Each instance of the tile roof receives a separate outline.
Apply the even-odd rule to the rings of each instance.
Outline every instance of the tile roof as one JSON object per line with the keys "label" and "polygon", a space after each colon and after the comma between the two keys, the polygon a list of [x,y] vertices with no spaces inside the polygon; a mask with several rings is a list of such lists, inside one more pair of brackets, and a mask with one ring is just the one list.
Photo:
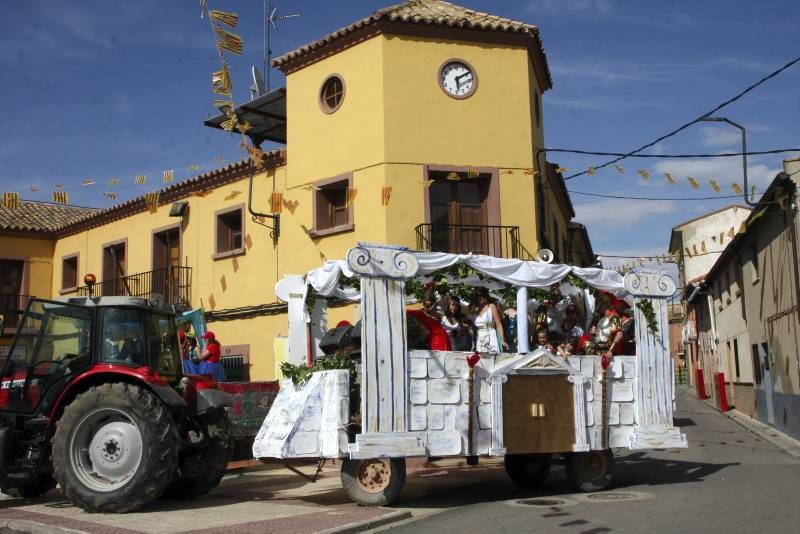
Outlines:
{"label": "tile roof", "polygon": [[407,0],[406,2],[379,9],[369,16],[274,59],[273,65],[280,68],[290,62],[365,27],[381,21],[395,22],[498,32],[525,34],[534,39],[543,60],[547,78],[545,82],[548,87],[552,86],[549,69],[537,26],[530,24],[481,12],[440,0]]}
{"label": "tile roof", "polygon": [[99,209],[32,201],[21,200],[17,210],[12,210],[0,205],[0,230],[50,233],[100,211]]}
{"label": "tile roof", "polygon": [[[92,208],[21,200],[19,210],[13,211],[7,209],[0,204],[0,230],[68,234],[80,231],[86,227],[96,227],[108,222],[146,209],[145,194],[107,208]],[[247,158],[172,184],[160,190],[160,205],[223,185],[231,181],[239,180],[249,168],[249,158]],[[263,160],[267,168],[284,164],[286,156],[286,150],[276,149],[265,153]]]}

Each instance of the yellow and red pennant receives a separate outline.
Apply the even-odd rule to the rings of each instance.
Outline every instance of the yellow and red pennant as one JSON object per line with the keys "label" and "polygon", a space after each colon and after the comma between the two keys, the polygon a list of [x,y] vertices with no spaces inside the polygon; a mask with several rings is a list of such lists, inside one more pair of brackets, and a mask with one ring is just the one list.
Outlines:
{"label": "yellow and red pennant", "polygon": [[386,207],[389,203],[392,191],[392,187],[390,186],[384,186],[383,188],[382,186],[381,197],[381,204]]}
{"label": "yellow and red pennant", "polygon": [[3,207],[10,210],[15,211],[19,208],[19,204],[20,198],[19,193],[15,192],[3,192],[2,203]]}
{"label": "yellow and red pennant", "polygon": [[67,205],[69,202],[69,196],[68,192],[64,191],[52,191],[52,202]]}

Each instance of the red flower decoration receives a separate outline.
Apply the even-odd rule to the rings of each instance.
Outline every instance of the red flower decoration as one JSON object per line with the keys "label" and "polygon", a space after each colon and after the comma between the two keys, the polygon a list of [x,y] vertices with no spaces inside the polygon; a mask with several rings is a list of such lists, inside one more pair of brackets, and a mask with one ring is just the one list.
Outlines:
{"label": "red flower decoration", "polygon": [[479,354],[476,350],[476,352],[470,356],[466,356],[466,360],[470,368],[473,368],[478,362],[481,359]]}
{"label": "red flower decoration", "polygon": [[611,358],[604,354],[601,359],[601,363],[602,369],[606,370],[609,367],[611,363]]}

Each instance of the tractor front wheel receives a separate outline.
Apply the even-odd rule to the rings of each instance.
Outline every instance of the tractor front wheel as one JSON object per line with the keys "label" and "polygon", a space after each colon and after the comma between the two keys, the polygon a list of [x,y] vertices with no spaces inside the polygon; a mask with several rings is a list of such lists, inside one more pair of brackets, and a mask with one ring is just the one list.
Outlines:
{"label": "tractor front wheel", "polygon": [[233,436],[231,424],[224,409],[220,408],[208,412],[198,418],[205,438],[201,448],[181,453],[182,458],[176,476],[161,496],[166,499],[190,499],[202,496],[218,486],[227,469],[227,465],[230,460],[233,446]]}
{"label": "tractor front wheel", "polygon": [[171,479],[177,464],[177,434],[174,422],[165,405],[148,390],[136,385],[124,383],[110,383],[94,387],[79,395],[66,408],[58,423],[53,440],[52,454],[54,473],[66,497],[74,504],[89,512],[121,513],[135,510],[159,496]]}

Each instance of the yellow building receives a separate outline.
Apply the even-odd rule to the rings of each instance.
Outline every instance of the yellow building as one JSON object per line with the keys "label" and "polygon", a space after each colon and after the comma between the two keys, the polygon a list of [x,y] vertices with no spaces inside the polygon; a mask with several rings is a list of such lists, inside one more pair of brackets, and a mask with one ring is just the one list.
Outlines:
{"label": "yellow building", "polygon": [[[49,281],[50,295],[75,294],[85,273],[96,273],[102,294],[162,294],[181,307],[204,307],[209,324],[230,357],[240,357],[253,381],[275,378],[274,339],[287,334],[286,308],[275,295],[274,285],[285,274],[306,272],[328,258],[340,258],[358,241],[393,243],[421,250],[482,253],[527,259],[546,245],[556,252],[556,261],[594,263],[572,256],[571,249],[592,251],[584,232],[569,225],[574,213],[561,177],[548,165],[537,162],[536,149],[544,145],[541,95],[553,85],[537,27],[437,1],[415,0],[385,9],[276,59],[273,64],[286,74],[286,85],[237,108],[238,114],[254,126],[248,134],[257,145],[267,139],[287,146],[267,153],[259,170],[242,161],[162,189],[156,209],[150,211],[144,196],[58,226],[38,253],[51,263],[36,278]],[[331,308],[327,322],[353,318],[352,307]],[[218,128],[222,116],[206,122]],[[269,214],[279,216],[279,229]],[[583,242],[573,247],[573,235]]]}

